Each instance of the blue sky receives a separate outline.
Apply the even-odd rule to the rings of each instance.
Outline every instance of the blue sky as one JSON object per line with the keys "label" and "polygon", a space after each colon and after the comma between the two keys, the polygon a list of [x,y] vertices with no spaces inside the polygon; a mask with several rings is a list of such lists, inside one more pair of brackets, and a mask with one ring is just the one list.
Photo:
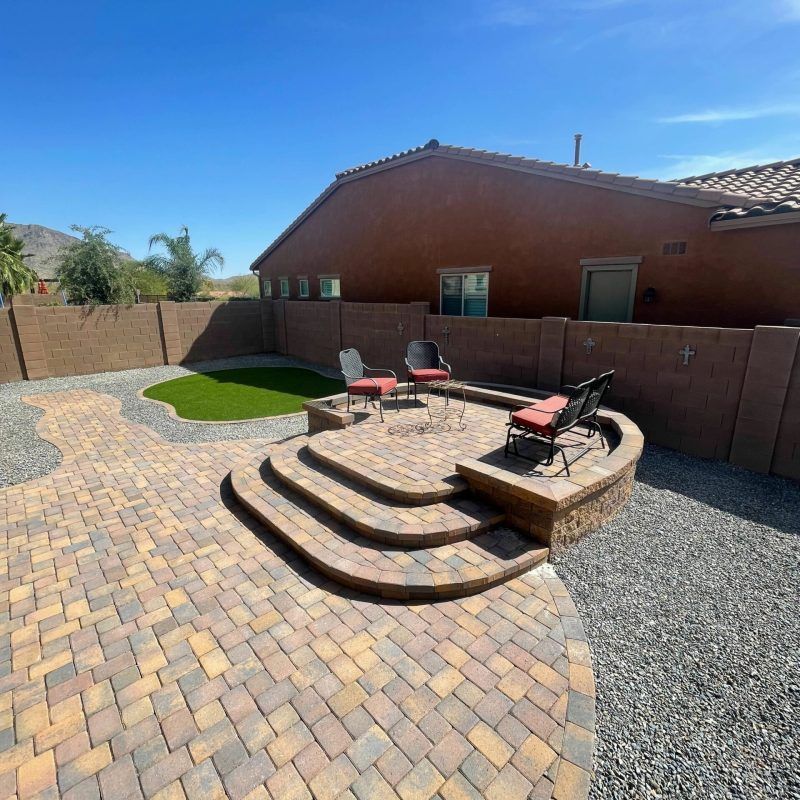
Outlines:
{"label": "blue sky", "polygon": [[0,209],[16,222],[35,222],[66,231],[71,223],[111,227],[114,240],[139,258],[145,255],[149,234],[188,225],[197,247],[217,246],[227,258],[223,275],[244,273],[254,257],[330,182],[335,171],[438,138],[442,142],[570,162],[575,131],[584,133],[583,157],[601,170],[668,178],[800,156],[800,0],[601,0],[444,2],[213,2],[172,0],[29,2],[4,5],[0,30],[0,73],[3,77],[3,111],[0,126]]}

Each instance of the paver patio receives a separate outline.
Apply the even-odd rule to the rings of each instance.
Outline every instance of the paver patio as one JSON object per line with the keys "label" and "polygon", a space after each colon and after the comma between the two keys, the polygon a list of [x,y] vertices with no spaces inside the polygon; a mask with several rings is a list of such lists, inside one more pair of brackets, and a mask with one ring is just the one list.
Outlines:
{"label": "paver patio", "polygon": [[86,390],[39,395],[30,400],[45,411],[38,431],[64,453],[63,462],[51,475],[0,491],[1,706],[0,713],[0,796],[128,797],[421,798],[582,798],[587,796],[594,739],[594,681],[582,624],[561,582],[547,565],[471,597],[432,604],[386,601],[358,594],[326,579],[238,509],[225,479],[233,465],[262,457],[266,445],[257,441],[175,445],[120,416],[118,400]]}

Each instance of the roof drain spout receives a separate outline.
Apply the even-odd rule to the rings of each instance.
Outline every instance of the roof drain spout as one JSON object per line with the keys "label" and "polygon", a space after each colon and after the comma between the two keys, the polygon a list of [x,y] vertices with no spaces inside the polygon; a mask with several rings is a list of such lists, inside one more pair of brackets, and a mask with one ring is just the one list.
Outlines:
{"label": "roof drain spout", "polygon": [[581,133],[575,133],[574,136],[575,143],[574,156],[574,166],[576,167],[580,166],[580,155],[582,135]]}

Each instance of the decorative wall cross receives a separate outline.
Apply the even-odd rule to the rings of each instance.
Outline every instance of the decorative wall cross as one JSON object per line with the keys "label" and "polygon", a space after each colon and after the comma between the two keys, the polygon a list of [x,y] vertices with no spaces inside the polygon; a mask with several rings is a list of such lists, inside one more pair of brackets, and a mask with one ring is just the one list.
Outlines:
{"label": "decorative wall cross", "polygon": [[592,350],[596,343],[590,336],[582,343],[584,346],[587,354],[591,354]]}
{"label": "decorative wall cross", "polygon": [[402,335],[404,331],[404,325],[402,321],[400,321],[397,326],[397,328],[398,334],[402,336]]}
{"label": "decorative wall cross", "polygon": [[696,351],[687,344],[682,349],[677,352],[684,357],[682,363],[684,366],[688,366],[690,357],[695,355]]}
{"label": "decorative wall cross", "polygon": [[449,326],[445,325],[441,332],[442,332],[446,346],[450,344],[449,343],[450,330]]}

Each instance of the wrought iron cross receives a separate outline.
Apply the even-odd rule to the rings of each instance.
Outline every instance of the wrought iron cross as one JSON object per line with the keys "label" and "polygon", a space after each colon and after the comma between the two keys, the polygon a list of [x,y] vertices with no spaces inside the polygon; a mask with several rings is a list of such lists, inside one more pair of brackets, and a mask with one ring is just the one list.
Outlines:
{"label": "wrought iron cross", "polygon": [[695,355],[696,351],[687,344],[682,349],[677,352],[684,357],[682,363],[684,366],[688,366],[690,357]]}
{"label": "wrought iron cross", "polygon": [[449,345],[450,328],[446,325],[442,330],[442,332],[446,346]]}
{"label": "wrought iron cross", "polygon": [[400,321],[397,326],[397,328],[398,334],[402,336],[404,329],[404,325],[402,321]]}
{"label": "wrought iron cross", "polygon": [[592,351],[596,343],[590,336],[582,343],[584,346],[587,354],[591,354]]}

